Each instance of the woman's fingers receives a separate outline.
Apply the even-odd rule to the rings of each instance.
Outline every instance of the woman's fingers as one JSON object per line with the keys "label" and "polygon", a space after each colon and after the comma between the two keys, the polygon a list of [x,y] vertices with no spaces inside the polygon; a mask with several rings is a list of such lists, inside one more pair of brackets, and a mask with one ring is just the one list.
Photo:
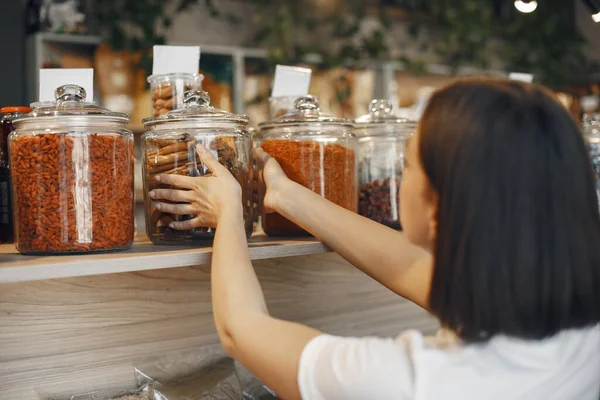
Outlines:
{"label": "woman's fingers", "polygon": [[207,223],[202,220],[200,216],[198,216],[192,219],[184,221],[178,221],[170,223],[169,227],[176,230],[190,230],[195,228],[204,227],[210,227],[214,228],[214,226],[209,226],[212,224]]}
{"label": "woman's fingers", "polygon": [[262,148],[258,147],[253,149],[254,153],[254,154],[256,158],[257,158],[264,164],[269,160],[270,156],[269,154],[265,152]]}
{"label": "woman's fingers", "polygon": [[177,215],[194,215],[197,211],[189,204],[173,204],[161,202],[154,203],[156,209],[162,212]]}
{"label": "woman's fingers", "polygon": [[159,200],[165,200],[173,202],[190,202],[194,200],[194,196],[191,192],[187,190],[167,189],[155,189],[149,192],[149,194],[152,199]]}
{"label": "woman's fingers", "polygon": [[195,179],[192,177],[173,174],[163,174],[155,176],[155,179],[159,182],[172,186],[187,189],[191,189],[195,187]]}
{"label": "woman's fingers", "polygon": [[196,151],[200,159],[205,166],[214,174],[220,172],[224,169],[227,169],[222,165],[219,162],[211,152],[202,144],[198,144],[196,147]]}

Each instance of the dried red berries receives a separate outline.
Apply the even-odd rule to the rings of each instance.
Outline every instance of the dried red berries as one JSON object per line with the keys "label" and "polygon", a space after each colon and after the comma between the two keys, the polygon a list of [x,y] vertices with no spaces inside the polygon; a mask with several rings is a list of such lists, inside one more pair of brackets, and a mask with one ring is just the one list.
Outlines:
{"label": "dried red berries", "polygon": [[[352,211],[357,212],[357,199],[355,161],[355,151],[338,144],[327,144],[316,141],[267,140],[261,144],[262,149],[279,162],[283,170],[290,179],[310,189],[336,204]],[[270,235],[290,235],[307,234],[304,230],[277,213],[263,215],[262,223],[264,231]]]}
{"label": "dried red berries", "polygon": [[21,253],[70,253],[114,250],[128,248],[134,239],[133,167],[134,157],[132,138],[116,134],[49,133],[37,135],[23,135],[12,140],[10,146],[12,177],[15,202],[15,244]]}

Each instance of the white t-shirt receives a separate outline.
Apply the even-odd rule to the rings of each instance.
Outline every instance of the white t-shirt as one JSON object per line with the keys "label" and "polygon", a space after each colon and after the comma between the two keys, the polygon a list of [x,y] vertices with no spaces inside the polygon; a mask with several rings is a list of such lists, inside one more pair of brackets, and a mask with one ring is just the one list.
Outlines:
{"label": "white t-shirt", "polygon": [[434,338],[424,338],[418,331],[407,331],[396,339],[366,338],[345,338],[323,335],[316,337],[304,349],[300,360],[298,381],[303,400],[387,400],[471,400],[600,400],[600,325],[591,328],[564,331],[554,337],[540,341],[529,341],[500,336],[479,344],[467,344],[438,335]]}

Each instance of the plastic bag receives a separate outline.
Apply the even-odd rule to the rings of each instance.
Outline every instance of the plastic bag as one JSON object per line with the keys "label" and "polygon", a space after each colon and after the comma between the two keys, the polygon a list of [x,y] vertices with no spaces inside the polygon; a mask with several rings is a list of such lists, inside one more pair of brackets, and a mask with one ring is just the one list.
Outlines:
{"label": "plastic bag", "polygon": [[244,400],[278,400],[279,398],[276,394],[253,375],[240,364],[236,362],[236,372],[242,384]]}
{"label": "plastic bag", "polygon": [[241,383],[236,373],[235,361],[226,355],[220,346],[207,346],[194,351],[173,352],[163,356],[150,358],[137,364],[134,371],[135,384],[131,384],[138,388],[131,391],[102,390],[78,395],[43,395],[41,399],[52,400],[239,400],[243,399]]}
{"label": "plastic bag", "polygon": [[237,400],[242,399],[242,391],[241,384],[236,372],[234,360],[226,355],[220,345],[202,347],[194,351],[174,352],[158,357],[149,359],[138,364],[138,369],[161,384],[155,389],[168,400]]}

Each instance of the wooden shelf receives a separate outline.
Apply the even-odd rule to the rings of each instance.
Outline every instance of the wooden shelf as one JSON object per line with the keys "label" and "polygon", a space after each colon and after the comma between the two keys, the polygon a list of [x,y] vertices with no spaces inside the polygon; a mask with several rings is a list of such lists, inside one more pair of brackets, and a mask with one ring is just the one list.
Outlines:
{"label": "wooden shelf", "polygon": [[[205,247],[157,246],[152,244],[145,235],[139,235],[131,249],[126,251],[110,253],[62,256],[25,256],[18,253],[13,245],[0,245],[0,283],[11,283],[119,273],[204,265],[209,263],[212,255],[212,247]],[[262,236],[251,237],[249,246],[251,260],[278,258],[319,254],[330,252],[327,247],[313,238],[289,239],[273,239]]]}

